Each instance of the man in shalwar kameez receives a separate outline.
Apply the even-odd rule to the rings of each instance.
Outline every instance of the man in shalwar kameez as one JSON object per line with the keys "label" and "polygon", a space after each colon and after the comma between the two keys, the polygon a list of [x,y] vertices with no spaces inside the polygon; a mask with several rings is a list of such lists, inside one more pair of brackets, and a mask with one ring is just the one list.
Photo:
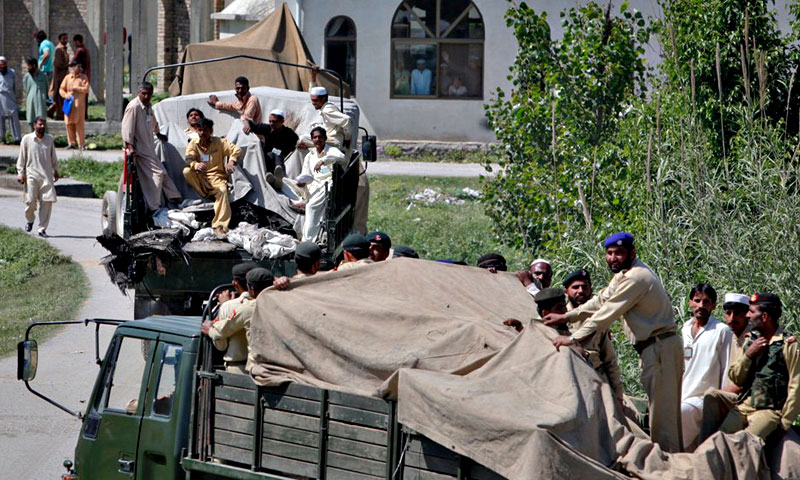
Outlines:
{"label": "man in shalwar kameez", "polygon": [[325,211],[327,203],[327,194],[332,186],[333,168],[335,164],[345,165],[345,155],[338,148],[326,144],[326,133],[323,127],[317,126],[311,132],[311,138],[314,144],[305,157],[301,175],[295,180],[288,179],[284,182],[296,192],[303,201],[293,206],[300,208],[305,207],[305,216],[301,240],[319,242],[320,227]]}
{"label": "man in shalwar kameez", "polygon": [[85,111],[88,103],[89,83],[88,77],[83,73],[82,66],[74,61],[69,64],[73,71],[65,77],[60,86],[59,93],[65,99],[73,96],[73,101],[70,113],[65,116],[65,123],[68,140],[68,148],[78,148],[83,151],[85,140]]}
{"label": "man in shalwar kameez", "polygon": [[162,193],[168,200],[177,202],[181,201],[181,195],[167,173],[155,152],[154,135],[158,128],[151,107],[151,100],[153,92],[153,86],[148,81],[140,84],[137,96],[129,102],[125,110],[121,126],[121,135],[128,155],[133,155],[142,191],[147,209],[152,213],[163,206]]}
{"label": "man in shalwar kameez", "polygon": [[33,132],[25,135],[22,139],[17,164],[18,175],[17,180],[24,187],[24,196],[26,224],[25,230],[29,233],[32,229],[38,202],[39,208],[39,223],[38,234],[44,237],[49,223],[53,204],[56,200],[56,194],[54,184],[60,176],[58,166],[53,137],[45,132],[46,122],[43,117],[37,117],[33,124]]}

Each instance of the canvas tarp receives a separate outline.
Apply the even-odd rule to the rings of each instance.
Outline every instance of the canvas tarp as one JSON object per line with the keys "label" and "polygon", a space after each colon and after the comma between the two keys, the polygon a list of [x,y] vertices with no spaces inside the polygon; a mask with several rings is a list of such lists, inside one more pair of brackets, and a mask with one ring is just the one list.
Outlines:
{"label": "canvas tarp", "polygon": [[[196,44],[190,44],[184,49],[180,63],[238,55],[248,55],[302,65],[313,65],[313,59],[294,21],[287,5],[283,6],[253,26],[234,36]],[[242,75],[248,77],[251,87],[266,86],[306,92],[311,78],[310,70],[249,59],[238,58],[232,60],[180,67],[176,70],[175,77],[169,89],[171,96],[232,89],[235,77]],[[338,83],[332,75],[321,73],[318,77],[318,84],[327,88],[331,94],[339,95]],[[349,86],[344,84],[344,95],[349,98]]]}
{"label": "canvas tarp", "polygon": [[[693,454],[666,454],[650,441],[631,434],[609,388],[578,353],[568,348],[558,353],[551,344],[555,331],[530,318],[536,305],[512,273],[493,274],[477,268],[400,258],[352,270],[320,274],[297,281],[290,291],[266,290],[260,294],[251,327],[251,352],[255,365],[251,373],[256,382],[266,386],[292,381],[368,395],[397,398],[399,422],[511,479],[611,478],[620,478],[622,470],[645,479],[769,478],[758,439],[746,433],[713,435]],[[506,318],[522,319],[527,326],[520,335],[501,323]]]}

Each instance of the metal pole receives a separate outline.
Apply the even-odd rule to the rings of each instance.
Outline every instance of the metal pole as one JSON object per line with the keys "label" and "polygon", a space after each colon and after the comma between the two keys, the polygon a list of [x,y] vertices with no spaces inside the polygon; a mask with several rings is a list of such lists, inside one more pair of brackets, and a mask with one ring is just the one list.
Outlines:
{"label": "metal pole", "polygon": [[[216,58],[170,64],[151,67],[145,71],[142,80],[144,82],[152,71],[163,69],[203,64],[229,60],[243,58],[286,66],[311,70],[315,67],[260,57],[244,54],[238,54],[229,56]],[[340,110],[344,111],[343,94],[343,79],[339,73],[328,69],[320,69],[321,72],[329,73],[337,78],[340,101]],[[181,82],[181,90],[182,88],[182,80]]]}

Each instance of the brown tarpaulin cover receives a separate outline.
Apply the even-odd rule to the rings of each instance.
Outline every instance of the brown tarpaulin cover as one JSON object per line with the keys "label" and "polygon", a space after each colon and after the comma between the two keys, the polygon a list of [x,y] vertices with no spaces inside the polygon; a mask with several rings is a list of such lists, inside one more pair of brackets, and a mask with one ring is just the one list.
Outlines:
{"label": "brown tarpaulin cover", "polygon": [[[313,63],[312,57],[295,23],[288,6],[284,3],[282,7],[251,27],[234,36],[202,43],[188,45],[184,50],[180,63],[244,54],[303,65],[309,65]],[[183,95],[233,89],[234,79],[242,74],[248,78],[251,87],[266,86],[302,91],[306,91],[311,78],[310,70],[264,62],[250,59],[235,59],[227,61],[182,67],[177,68],[176,76],[169,88],[171,96]],[[332,75],[321,73],[318,78],[318,84],[327,88],[331,95],[338,95],[338,82]],[[349,97],[349,86],[344,83],[345,97]],[[179,82],[179,76],[183,78],[182,90]]]}
{"label": "brown tarpaulin cover", "polygon": [[[477,268],[400,258],[353,270],[321,274],[297,281],[289,292],[269,290],[260,293],[251,327],[251,353],[256,363],[251,374],[257,383],[269,386],[292,381],[368,395],[398,398],[398,421],[454,451],[467,456],[510,479],[621,478],[624,470],[636,477],[656,480],[716,478],[770,478],[758,439],[746,433],[712,435],[694,454],[665,454],[651,441],[632,435],[607,386],[577,352],[566,348],[557,353],[551,343],[556,331],[530,320],[536,305],[512,273],[493,274]],[[527,326],[520,335],[501,323],[511,317],[521,319]]]}

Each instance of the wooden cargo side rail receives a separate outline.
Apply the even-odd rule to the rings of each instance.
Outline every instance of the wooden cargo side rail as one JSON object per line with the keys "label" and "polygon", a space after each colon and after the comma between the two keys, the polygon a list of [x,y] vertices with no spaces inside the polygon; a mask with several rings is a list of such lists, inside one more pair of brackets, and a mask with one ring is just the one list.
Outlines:
{"label": "wooden cargo side rail", "polygon": [[[279,387],[258,387],[249,376],[221,371],[206,377],[213,377],[211,407],[208,412],[211,437],[210,451],[213,458],[224,463],[214,472],[231,468],[231,478],[241,478],[241,472],[249,470],[257,478],[269,479],[290,477],[335,480],[447,480],[501,480],[500,476],[417,433],[404,428],[396,420],[396,402],[297,384],[286,384]],[[185,468],[195,471],[208,471],[194,451],[184,463]],[[229,478],[222,475],[209,478]]]}

